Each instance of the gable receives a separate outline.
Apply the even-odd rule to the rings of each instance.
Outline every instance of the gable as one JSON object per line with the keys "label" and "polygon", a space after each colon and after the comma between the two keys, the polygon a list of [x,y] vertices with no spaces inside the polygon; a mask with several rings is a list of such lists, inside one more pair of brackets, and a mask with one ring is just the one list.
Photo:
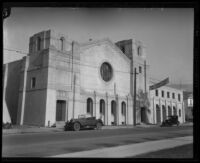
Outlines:
{"label": "gable", "polygon": [[109,38],[105,38],[105,39],[93,41],[94,42],[85,43],[81,45],[81,51],[83,51],[87,49],[87,50],[94,47],[95,46],[107,45],[107,47],[110,47],[114,52],[115,50],[115,54],[119,54],[119,57],[124,59],[125,60],[126,60],[129,64],[131,60],[122,52],[120,48],[115,45]]}

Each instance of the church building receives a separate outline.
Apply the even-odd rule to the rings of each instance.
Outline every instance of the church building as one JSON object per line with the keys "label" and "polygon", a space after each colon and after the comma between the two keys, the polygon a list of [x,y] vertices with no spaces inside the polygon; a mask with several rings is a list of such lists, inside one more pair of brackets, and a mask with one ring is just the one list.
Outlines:
{"label": "church building", "polygon": [[[154,107],[147,107],[153,102],[146,100],[150,98],[148,75],[146,65],[146,60],[145,47],[142,42],[135,39],[125,40],[114,43],[108,38],[97,40],[91,40],[86,43],[79,43],[70,39],[68,36],[58,33],[52,30],[47,30],[33,35],[30,39],[29,44],[29,51],[28,55],[17,61],[9,63],[4,65],[4,110],[6,107],[11,117],[12,123],[23,125],[52,126],[53,124],[62,125],[72,118],[78,118],[79,115],[86,114],[97,118],[101,118],[105,125],[133,125],[135,116],[135,123],[158,123],[153,119]],[[135,105],[136,109],[134,113],[134,91],[137,93]]]}

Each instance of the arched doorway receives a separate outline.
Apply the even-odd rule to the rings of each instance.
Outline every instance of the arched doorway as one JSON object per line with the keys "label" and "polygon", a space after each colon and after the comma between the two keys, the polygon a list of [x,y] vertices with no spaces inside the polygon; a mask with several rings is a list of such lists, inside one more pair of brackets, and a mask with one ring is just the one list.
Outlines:
{"label": "arched doorway", "polygon": [[116,125],[117,123],[116,110],[116,103],[113,99],[111,102],[111,123],[112,125]]}
{"label": "arched doorway", "polygon": [[155,122],[160,123],[161,123],[161,113],[159,105],[157,103],[156,108],[156,119],[157,121]]}
{"label": "arched doorway", "polygon": [[103,122],[105,125],[105,102],[102,98],[100,101],[100,118]]}
{"label": "arched doorway", "polygon": [[173,115],[177,115],[177,111],[175,106],[173,106]]}
{"label": "arched doorway", "polygon": [[172,111],[170,106],[168,106],[168,116],[171,116],[172,115]]}
{"label": "arched doorway", "polygon": [[126,125],[126,103],[123,101],[121,104],[121,111],[122,121],[122,125]]}
{"label": "arched doorway", "polygon": [[162,105],[162,109],[163,119],[164,122],[166,119],[166,109],[164,105]]}
{"label": "arched doorway", "polygon": [[87,114],[91,116],[93,116],[93,100],[90,98],[88,98],[87,101]]}

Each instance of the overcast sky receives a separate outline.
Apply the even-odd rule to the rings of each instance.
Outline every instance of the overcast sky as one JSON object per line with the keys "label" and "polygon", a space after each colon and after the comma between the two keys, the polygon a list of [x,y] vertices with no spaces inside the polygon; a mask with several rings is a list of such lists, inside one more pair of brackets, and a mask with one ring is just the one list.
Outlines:
{"label": "overcast sky", "polygon": [[[88,41],[90,37],[94,40],[109,37],[111,41],[116,42],[125,39],[135,38],[142,41],[146,45],[147,59],[147,64],[150,65],[150,74],[152,78],[161,79],[168,77],[172,83],[192,83],[193,73],[193,39],[194,17],[193,9],[166,9],[152,8],[154,9],[147,8],[133,9],[119,9],[115,8],[111,9],[61,8],[12,8],[10,17],[4,20],[3,35],[4,33],[4,48],[18,50],[24,52],[28,52],[29,41],[29,37],[36,33],[44,30],[53,29],[61,33],[67,34],[70,38],[79,42],[83,42]],[[23,55],[19,53],[5,50],[4,53],[4,63],[18,59],[20,59]]]}

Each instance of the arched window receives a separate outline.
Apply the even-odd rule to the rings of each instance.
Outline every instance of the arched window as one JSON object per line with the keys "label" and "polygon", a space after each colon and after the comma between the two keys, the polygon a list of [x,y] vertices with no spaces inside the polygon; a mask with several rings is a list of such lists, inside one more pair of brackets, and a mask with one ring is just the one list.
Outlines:
{"label": "arched window", "polygon": [[123,102],[121,104],[121,114],[124,115],[126,114],[126,104],[127,103]]}
{"label": "arched window", "polygon": [[179,117],[181,117],[181,109],[179,109]]}
{"label": "arched window", "polygon": [[37,49],[38,51],[41,50],[41,38],[39,36],[37,39]]}
{"label": "arched window", "polygon": [[162,105],[162,109],[163,117],[163,121],[166,120],[166,109],[164,105]]}
{"label": "arched window", "polygon": [[64,46],[65,44],[65,39],[66,38],[62,37],[60,39],[60,49],[62,52],[65,48]]}
{"label": "arched window", "polygon": [[93,102],[91,98],[88,98],[87,101],[87,113],[91,114],[92,116],[93,108]]}
{"label": "arched window", "polygon": [[138,56],[141,56],[142,54],[141,49],[142,51],[141,46],[138,46],[137,49]]}
{"label": "arched window", "polygon": [[172,114],[171,108],[172,107],[168,106],[168,116],[171,116]]}
{"label": "arched window", "polygon": [[113,100],[111,103],[111,114],[114,115],[115,115],[116,111],[115,113],[116,109],[116,102]]}
{"label": "arched window", "polygon": [[173,115],[177,115],[177,111],[175,106],[173,106]]}
{"label": "arched window", "polygon": [[161,113],[160,108],[158,104],[156,104],[156,119],[157,123],[160,123],[161,121]]}
{"label": "arched window", "polygon": [[105,102],[102,98],[100,101],[100,114],[105,114]]}

